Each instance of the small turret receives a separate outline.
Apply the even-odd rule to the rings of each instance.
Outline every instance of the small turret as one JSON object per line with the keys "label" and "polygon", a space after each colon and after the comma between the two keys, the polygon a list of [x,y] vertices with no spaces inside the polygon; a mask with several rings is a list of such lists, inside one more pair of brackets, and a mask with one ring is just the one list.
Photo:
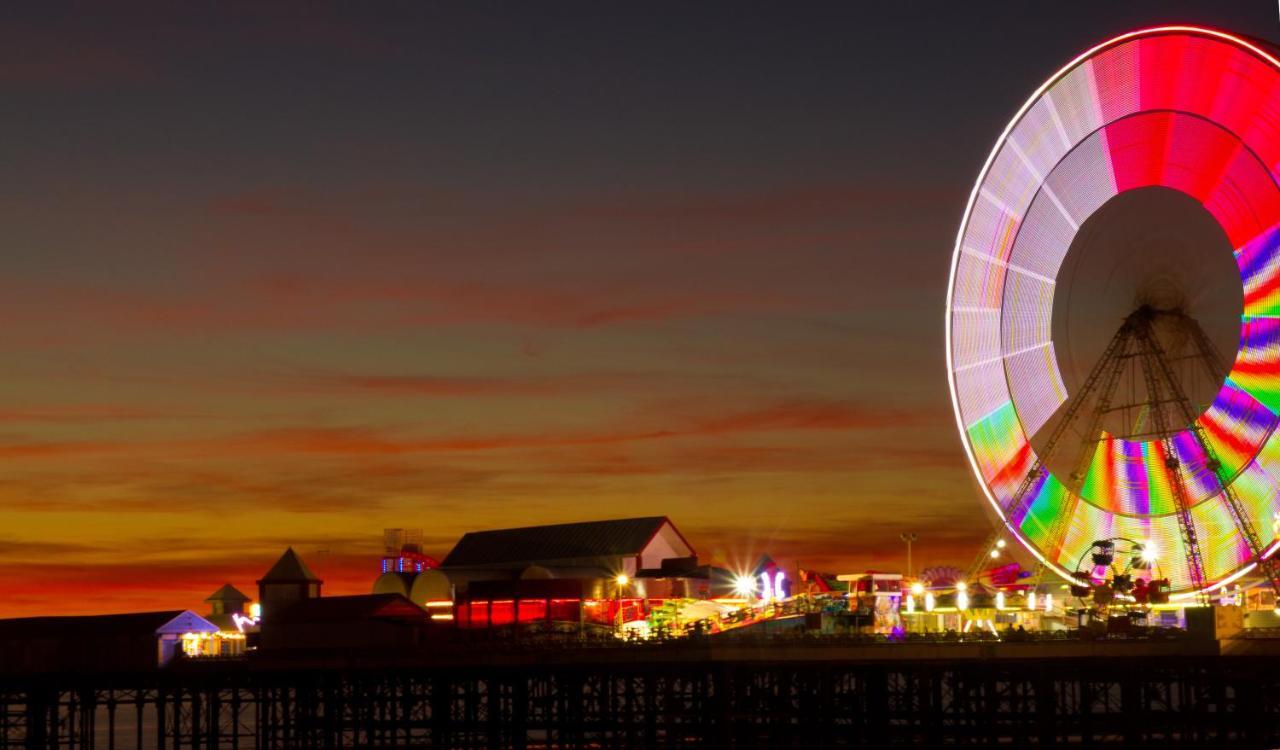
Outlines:
{"label": "small turret", "polygon": [[290,547],[285,552],[258,583],[263,619],[269,620],[273,613],[281,612],[299,601],[321,597],[322,582]]}
{"label": "small turret", "polygon": [[243,613],[245,604],[251,599],[228,582],[203,601],[211,605],[211,615],[229,615],[235,613]]}

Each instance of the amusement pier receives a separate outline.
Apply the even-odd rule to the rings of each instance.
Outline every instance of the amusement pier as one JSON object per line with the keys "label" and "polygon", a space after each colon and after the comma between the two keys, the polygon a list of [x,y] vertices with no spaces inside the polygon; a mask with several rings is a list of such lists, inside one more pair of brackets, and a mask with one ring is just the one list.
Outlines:
{"label": "amusement pier", "polygon": [[765,556],[747,573],[702,564],[669,518],[649,517],[469,533],[439,562],[421,551],[415,529],[386,530],[387,556],[371,565],[372,594],[323,597],[323,583],[292,549],[263,573],[253,599],[230,584],[210,593],[207,610],[0,621],[0,747],[209,748],[360,747],[503,747],[870,746],[966,740],[1050,744],[1216,741],[1250,747],[1270,740],[1280,723],[1280,680],[1272,666],[1280,655],[1280,629],[1264,583],[1246,580],[1211,605],[1137,602],[1101,609],[1055,582],[1029,585],[999,564],[968,584],[951,571],[833,575],[781,568]]}
{"label": "amusement pier", "polygon": [[228,580],[195,609],[0,620],[0,748],[798,748],[968,745],[1099,747],[1280,746],[1280,177],[1280,52],[1269,43],[1207,27],[1163,26],[1117,35],[1071,59],[1030,95],[998,137],[972,189],[954,244],[945,306],[946,378],[963,453],[977,483],[956,499],[989,518],[990,536],[955,564],[914,569],[911,545],[927,543],[915,529],[900,529],[906,565],[886,570],[829,570],[762,553],[733,565],[679,530],[676,516],[632,514],[550,524],[537,517],[474,530],[437,549],[415,519],[383,532],[383,557],[365,560],[369,593],[331,596],[303,553],[287,548],[253,580]]}

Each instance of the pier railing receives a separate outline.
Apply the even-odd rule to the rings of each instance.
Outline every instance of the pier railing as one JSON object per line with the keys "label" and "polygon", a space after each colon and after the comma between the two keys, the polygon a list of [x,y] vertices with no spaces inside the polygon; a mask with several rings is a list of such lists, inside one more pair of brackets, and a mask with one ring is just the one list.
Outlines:
{"label": "pier railing", "polygon": [[930,642],[896,648],[877,643],[849,643],[824,649],[796,638],[793,643],[716,642],[705,647],[614,649],[568,652],[489,653],[483,659],[437,662],[389,657],[376,663],[328,658],[314,663],[254,660],[199,664],[145,673],[0,677],[0,748],[246,748],[541,748],[779,747],[784,748],[921,746],[976,742],[1013,745],[1191,745],[1262,747],[1280,745],[1280,685],[1274,653],[1228,656],[1204,641],[1042,642]]}

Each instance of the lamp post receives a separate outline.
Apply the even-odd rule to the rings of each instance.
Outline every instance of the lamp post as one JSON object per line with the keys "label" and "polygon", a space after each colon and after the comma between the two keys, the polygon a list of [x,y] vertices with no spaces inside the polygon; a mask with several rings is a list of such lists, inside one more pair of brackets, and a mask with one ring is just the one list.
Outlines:
{"label": "lamp post", "polygon": [[624,573],[620,573],[615,578],[616,589],[615,604],[615,619],[614,623],[615,629],[615,634],[620,634],[623,622],[622,605],[622,599],[623,589],[630,581],[629,577]]}
{"label": "lamp post", "polygon": [[907,564],[906,575],[909,579],[912,575],[912,544],[918,539],[918,535],[913,532],[902,532],[899,537],[906,543],[907,549]]}

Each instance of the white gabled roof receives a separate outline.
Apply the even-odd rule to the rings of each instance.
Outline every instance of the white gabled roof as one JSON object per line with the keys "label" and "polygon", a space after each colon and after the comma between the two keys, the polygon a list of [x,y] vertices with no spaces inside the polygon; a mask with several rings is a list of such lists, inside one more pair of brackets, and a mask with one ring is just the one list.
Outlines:
{"label": "white gabled roof", "polygon": [[180,635],[184,633],[214,633],[219,632],[220,628],[212,622],[190,610],[184,610],[155,630],[156,635],[162,635],[171,634]]}

